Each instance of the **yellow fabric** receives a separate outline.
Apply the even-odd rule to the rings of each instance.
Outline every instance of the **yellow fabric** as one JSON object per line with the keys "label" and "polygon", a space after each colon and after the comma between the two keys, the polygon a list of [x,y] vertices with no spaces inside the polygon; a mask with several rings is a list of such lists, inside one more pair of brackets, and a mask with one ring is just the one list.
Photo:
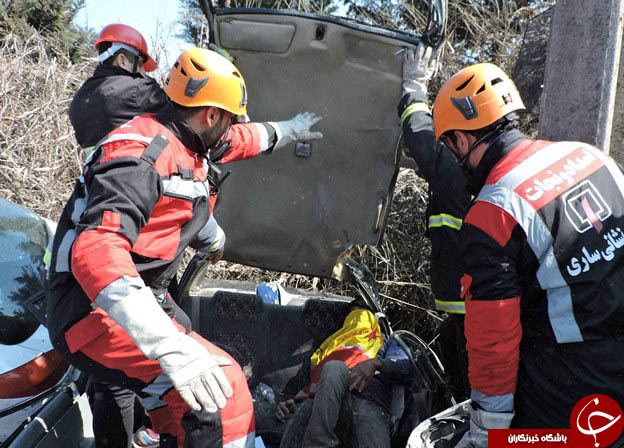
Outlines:
{"label": "yellow fabric", "polygon": [[430,228],[446,226],[450,227],[456,230],[460,230],[463,220],[448,214],[444,214],[434,215],[430,216],[428,226]]}
{"label": "yellow fabric", "polygon": [[383,344],[383,340],[379,326],[373,313],[368,310],[361,309],[357,309],[350,312],[346,318],[342,327],[337,331],[326,339],[311,357],[311,367],[313,368],[319,365],[325,359],[335,352],[344,350],[350,348],[356,348],[355,351],[360,352],[358,358],[363,355],[368,358],[374,358]]}

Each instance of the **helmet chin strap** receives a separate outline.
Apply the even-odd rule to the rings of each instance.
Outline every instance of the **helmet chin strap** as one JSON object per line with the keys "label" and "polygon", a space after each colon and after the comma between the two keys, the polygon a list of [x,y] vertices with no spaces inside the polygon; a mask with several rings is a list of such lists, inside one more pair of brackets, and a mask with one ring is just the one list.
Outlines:
{"label": "helmet chin strap", "polygon": [[488,140],[500,130],[506,123],[502,123],[491,131],[485,134],[478,139],[473,142],[468,149],[465,155],[460,158],[457,163],[468,176],[472,176],[474,173],[474,169],[468,164],[468,160],[471,154],[483,141]]}
{"label": "helmet chin strap", "polygon": [[466,153],[459,159],[456,162],[458,165],[464,172],[467,176],[471,176],[474,174],[474,170],[468,163],[469,158],[471,154],[476,148],[484,139],[491,134],[486,134],[479,139],[474,141],[469,147]]}
{"label": "helmet chin strap", "polygon": [[229,127],[224,134],[214,143],[211,146],[207,147],[207,151],[204,155],[212,161],[216,159],[218,161],[231,146],[231,142],[226,142],[227,135],[229,132]]}
{"label": "helmet chin strap", "polygon": [[137,72],[139,61],[140,56],[137,54],[135,54],[133,58],[133,63],[132,74],[137,73]]}
{"label": "helmet chin strap", "polygon": [[230,124],[225,130],[218,140],[211,145],[206,147],[207,151],[204,155],[210,160],[219,160],[224,154],[231,146],[231,142],[227,142],[226,140],[232,126],[230,122]]}

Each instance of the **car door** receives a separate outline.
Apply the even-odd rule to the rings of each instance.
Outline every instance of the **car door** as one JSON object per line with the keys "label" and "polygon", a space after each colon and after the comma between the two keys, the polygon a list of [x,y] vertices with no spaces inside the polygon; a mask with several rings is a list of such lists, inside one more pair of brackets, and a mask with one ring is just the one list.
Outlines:
{"label": "car door", "polygon": [[277,121],[289,119],[299,112],[310,111],[322,116],[322,121],[313,128],[323,133],[323,140],[288,145],[270,155],[222,166],[223,171],[232,173],[223,184],[215,215],[227,234],[225,260],[272,270],[330,277],[337,255],[353,244],[375,245],[380,242],[390,206],[400,158],[398,147],[400,128],[396,110],[401,91],[403,49],[419,42],[414,35],[343,21],[333,17],[269,9],[242,9],[224,8],[216,11],[212,19],[212,31],[216,45],[231,54],[246,80],[249,99],[248,112],[252,121]]}

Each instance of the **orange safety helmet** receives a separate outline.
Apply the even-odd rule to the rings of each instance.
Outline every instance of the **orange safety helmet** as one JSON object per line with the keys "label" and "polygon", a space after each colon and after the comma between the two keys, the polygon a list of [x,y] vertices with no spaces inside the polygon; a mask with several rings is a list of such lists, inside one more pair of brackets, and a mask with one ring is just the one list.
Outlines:
{"label": "orange safety helmet", "polygon": [[495,65],[490,63],[480,63],[465,68],[459,71],[443,84],[434,102],[433,111],[433,119],[436,139],[440,139],[442,135],[451,130],[466,130],[470,131],[484,128],[494,123],[511,112],[525,108],[515,85],[505,72]]}
{"label": "orange safety helmet", "polygon": [[164,86],[164,91],[173,102],[188,107],[213,106],[226,110],[235,115],[246,114],[247,94],[245,82],[239,70],[228,60],[216,52],[201,48],[193,48],[185,51],[181,54],[171,69]]}
{"label": "orange safety helmet", "polygon": [[99,45],[103,42],[115,42],[128,45],[139,51],[146,59],[144,66],[145,72],[151,72],[157,68],[157,64],[149,54],[146,41],[140,32],[133,27],[123,24],[110,24],[103,28],[98,38],[95,43],[95,47],[99,52]]}

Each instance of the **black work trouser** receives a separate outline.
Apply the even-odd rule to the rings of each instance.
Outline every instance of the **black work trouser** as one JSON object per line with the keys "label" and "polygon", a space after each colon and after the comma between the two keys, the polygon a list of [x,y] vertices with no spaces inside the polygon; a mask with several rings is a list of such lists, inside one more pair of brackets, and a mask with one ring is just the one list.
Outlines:
{"label": "black work trouser", "polygon": [[136,395],[133,391],[102,381],[97,380],[92,377],[92,389],[89,393],[93,416],[93,429],[97,448],[127,448],[131,447],[132,436],[139,417],[135,418],[135,405]]}
{"label": "black work trouser", "polygon": [[450,314],[440,325],[438,343],[440,350],[441,359],[448,377],[449,388],[457,402],[464,401],[470,397],[470,386],[468,376],[468,357],[466,347],[466,339],[464,333],[464,314]]}

